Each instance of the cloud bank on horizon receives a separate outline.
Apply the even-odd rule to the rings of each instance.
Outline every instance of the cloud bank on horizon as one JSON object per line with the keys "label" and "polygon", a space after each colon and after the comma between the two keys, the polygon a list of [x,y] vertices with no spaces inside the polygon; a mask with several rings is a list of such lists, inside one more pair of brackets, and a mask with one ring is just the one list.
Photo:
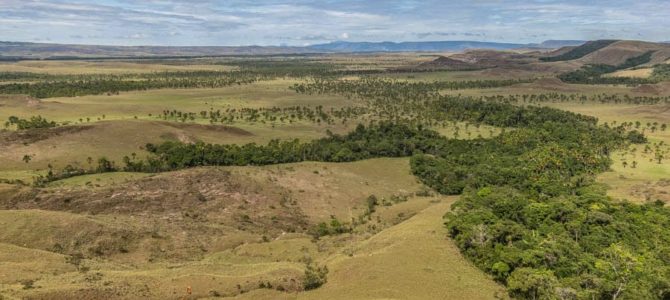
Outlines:
{"label": "cloud bank on horizon", "polygon": [[670,0],[592,0],[588,1],[518,0],[485,0],[463,1],[431,0],[291,0],[259,0],[255,1],[225,0],[0,0],[0,40],[11,41],[125,45],[192,45],[196,46],[239,45],[293,45],[300,46],[340,40],[355,41],[406,41],[473,40],[528,43],[552,39],[633,39],[655,41],[670,41]]}

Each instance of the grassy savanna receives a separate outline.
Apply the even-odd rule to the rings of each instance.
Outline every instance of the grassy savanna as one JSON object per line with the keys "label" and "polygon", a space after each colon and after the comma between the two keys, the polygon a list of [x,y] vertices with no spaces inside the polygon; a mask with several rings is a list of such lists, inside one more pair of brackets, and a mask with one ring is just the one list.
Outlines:
{"label": "grassy savanna", "polygon": [[[165,71],[263,69],[264,65],[291,69],[295,74],[217,88],[189,87],[38,99],[21,95],[0,95],[0,120],[41,116],[59,126],[21,129],[16,121],[0,132],[0,243],[0,298],[131,298],[184,299],[228,297],[247,299],[506,299],[511,265],[557,262],[559,252],[543,252],[546,245],[555,245],[563,233],[539,237],[555,224],[533,227],[509,226],[490,214],[483,215],[491,225],[475,226],[478,235],[459,237],[466,232],[445,228],[445,213],[462,213],[475,197],[494,197],[500,189],[505,195],[491,202],[497,213],[517,217],[519,213],[548,208],[542,203],[573,180],[548,178],[528,197],[510,192],[512,182],[532,172],[541,177],[555,157],[565,158],[570,169],[557,175],[607,169],[589,168],[591,149],[584,150],[586,168],[570,160],[581,140],[571,140],[571,144],[535,133],[545,124],[532,123],[545,117],[561,125],[549,124],[545,129],[569,140],[593,124],[584,125],[579,117],[556,110],[518,110],[520,105],[548,106],[595,117],[613,127],[625,122],[636,122],[649,140],[647,144],[633,144],[613,152],[611,171],[599,174],[596,181],[610,185],[610,196],[646,203],[667,198],[670,131],[660,126],[670,122],[666,103],[654,105],[598,101],[604,95],[639,97],[669,97],[662,83],[648,91],[638,86],[567,84],[552,76],[581,67],[575,62],[536,63],[474,71],[398,72],[396,68],[409,68],[434,60],[440,54],[335,54],[293,58],[235,58],[152,61],[38,61],[1,64],[0,71],[55,74],[127,74]],[[319,142],[323,138],[336,140],[307,158],[273,161],[303,161],[267,166],[261,151],[238,154],[239,161],[251,157],[243,167],[234,162],[210,163],[218,158],[199,143],[264,145],[273,139]],[[369,77],[417,85],[389,85],[382,92],[363,85],[358,95],[347,94],[352,87],[301,93],[288,87],[318,79],[358,81]],[[123,169],[123,156],[168,158],[194,143],[203,152],[187,152],[180,164],[160,169]],[[502,87],[431,90],[430,83],[494,80],[539,78],[534,82]],[[362,134],[362,138],[331,137],[352,132],[360,122],[371,132],[378,128],[368,123],[397,117],[412,125],[397,138],[391,130]],[[63,169],[68,165],[87,171],[84,175],[32,185],[32,177]],[[598,204],[588,207],[588,220],[577,219],[576,224],[599,224],[608,220]],[[503,253],[507,246],[526,243],[538,246],[537,251],[516,261],[518,252]],[[505,103],[510,96],[553,95],[546,101]],[[98,171],[100,156],[113,160],[121,172]],[[148,152],[147,142],[156,145],[169,141],[179,145],[166,152]],[[483,248],[501,258],[484,266],[475,256]],[[520,241],[511,231],[493,238],[494,230],[504,231],[508,228],[527,231]],[[331,65],[334,70],[388,70],[381,73],[329,73]],[[417,128],[430,128],[438,134],[416,137]],[[590,101],[557,101],[562,96],[588,97]],[[302,144],[272,154],[291,156]],[[339,109],[362,109],[336,118]],[[394,147],[420,149],[413,152],[393,152]],[[297,119],[295,106],[310,112]],[[562,201],[582,192],[568,192]],[[568,231],[566,241],[572,243],[573,231]],[[463,246],[490,245],[467,250]],[[490,97],[491,101],[478,101],[479,96]],[[667,155],[658,164],[657,153]]]}
{"label": "grassy savanna", "polygon": [[[667,182],[670,177],[670,162],[668,154],[668,146],[670,142],[670,129],[661,130],[662,124],[670,124],[670,110],[667,104],[661,105],[585,104],[563,104],[554,106],[583,114],[597,116],[601,122],[607,122],[613,124],[625,122],[640,123],[640,128],[648,136],[649,142],[644,145],[634,145],[625,150],[619,151],[612,155],[613,162],[612,171],[601,174],[598,178],[600,182],[606,183],[611,187],[609,194],[617,198],[640,202],[660,200],[665,201],[670,201],[667,189]],[[655,152],[664,153],[664,158],[659,162]],[[655,127],[654,131],[650,127]]]}
{"label": "grassy savanna", "polygon": [[79,122],[79,118],[89,118],[92,122],[105,115],[105,120],[120,119],[131,119],[135,117],[146,119],[155,119],[148,116],[150,114],[156,116],[166,109],[197,113],[204,110],[248,107],[253,108],[278,106],[279,107],[300,105],[311,106],[324,105],[339,107],[349,104],[341,97],[323,96],[308,96],[300,95],[288,90],[288,86],[298,81],[292,80],[275,80],[257,83],[249,85],[235,86],[217,89],[185,89],[175,90],[169,89],[138,92],[128,92],[110,96],[104,95],[67,98],[53,98],[45,99],[29,104],[27,99],[19,97],[3,96],[3,109],[0,116],[3,120],[13,115],[26,117],[35,114],[39,114],[47,118],[60,122]]}
{"label": "grassy savanna", "polygon": [[[370,120],[366,116],[345,122],[336,119],[332,124],[320,123],[305,120],[287,121],[251,121],[238,119],[231,123],[217,123],[212,125],[209,119],[197,115],[203,111],[221,111],[247,109],[299,107],[315,108],[321,106],[324,111],[362,105],[362,101],[335,95],[311,95],[299,94],[288,89],[298,79],[279,79],[244,85],[213,89],[168,89],[132,92],[123,92],[118,95],[96,95],[41,99],[35,99],[23,96],[0,96],[0,120],[6,120],[11,116],[26,118],[36,115],[61,123],[74,124],[41,133],[38,138],[27,138],[5,137],[9,141],[1,144],[0,162],[4,165],[0,178],[28,180],[34,174],[44,174],[48,165],[61,168],[69,164],[87,167],[95,164],[98,158],[103,156],[120,163],[122,157],[134,153],[142,157],[142,147],[147,143],[157,143],[167,140],[190,142],[225,143],[230,144],[265,143],[272,139],[294,139],[309,140],[325,136],[327,130],[336,133],[347,133],[360,122],[366,123]],[[490,136],[499,132],[495,127],[458,123],[434,128],[446,136],[464,139]],[[197,114],[196,118],[183,121],[172,118],[165,119],[160,116],[165,110]],[[29,163],[23,160],[25,156],[31,157]],[[5,136],[12,134],[6,131]]]}
{"label": "grassy savanna", "polygon": [[[4,171],[25,169],[26,165],[33,169],[44,169],[49,164],[60,167],[75,162],[86,166],[88,157],[97,158],[103,155],[119,162],[122,156],[141,152],[141,147],[150,142],[157,143],[163,140],[201,141],[213,143],[247,143],[252,142],[265,143],[271,139],[289,139],[298,138],[307,140],[324,136],[327,129],[336,132],[347,132],[355,122],[328,125],[302,121],[265,123],[240,120],[227,127],[210,125],[208,119],[199,118],[185,122],[173,120],[164,120],[158,117],[165,109],[196,113],[203,111],[250,108],[302,106],[313,108],[320,105],[326,109],[354,105],[352,101],[337,96],[299,95],[287,89],[293,81],[277,80],[248,85],[217,89],[163,90],[124,93],[112,96],[88,96],[72,98],[53,98],[41,100],[30,99],[22,96],[4,96],[0,99],[3,108],[0,112],[0,119],[6,120],[11,116],[28,117],[36,114],[61,123],[66,122],[78,125],[81,129],[61,133],[45,133],[45,137],[29,143],[18,141],[2,144],[3,153],[0,157]],[[25,155],[32,156],[31,163],[24,163],[21,159]]]}

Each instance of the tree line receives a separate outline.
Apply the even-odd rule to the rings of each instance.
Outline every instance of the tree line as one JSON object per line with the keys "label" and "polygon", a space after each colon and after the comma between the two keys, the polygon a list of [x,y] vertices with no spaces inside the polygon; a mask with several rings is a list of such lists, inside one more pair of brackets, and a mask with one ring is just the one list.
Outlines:
{"label": "tree line", "polygon": [[39,115],[37,116],[32,116],[28,119],[25,119],[14,116],[10,116],[5,123],[5,128],[10,128],[8,127],[15,126],[19,130],[24,130],[42,128],[52,128],[58,125],[56,122],[48,120]]}
{"label": "tree line", "polygon": [[306,121],[318,124],[333,124],[338,120],[345,123],[350,119],[354,119],[367,113],[368,111],[364,106],[349,106],[337,108],[332,107],[326,109],[321,105],[313,106],[299,106],[280,107],[240,108],[213,109],[205,110],[197,112],[188,112],[177,110],[164,110],[155,117],[165,120],[180,121],[182,122],[199,120],[208,120],[210,124],[231,124],[242,121],[247,122],[274,123],[290,123]]}
{"label": "tree line", "polygon": [[125,91],[131,91],[172,88],[176,89],[197,88],[216,88],[237,85],[248,84],[268,78],[262,74],[243,72],[192,71],[194,72],[169,72],[127,75],[123,76],[117,75],[104,75],[78,76],[74,79],[61,79],[53,81],[48,80],[31,83],[9,83],[0,85],[0,94],[25,94],[36,98],[71,97],[88,95],[115,94]]}

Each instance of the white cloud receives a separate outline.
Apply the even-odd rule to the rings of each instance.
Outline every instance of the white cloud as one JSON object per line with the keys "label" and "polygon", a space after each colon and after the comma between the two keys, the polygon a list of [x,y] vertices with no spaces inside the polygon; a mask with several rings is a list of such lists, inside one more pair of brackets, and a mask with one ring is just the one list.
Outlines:
{"label": "white cloud", "polygon": [[260,0],[256,1],[236,0],[102,0],[98,1],[78,0],[0,0],[0,40],[26,41],[50,38],[56,42],[123,44],[204,45],[264,45],[286,43],[293,45],[342,39],[357,41],[456,39],[487,39],[512,42],[536,42],[539,37],[555,39],[584,39],[610,37],[655,40],[668,40],[667,30],[670,26],[670,0],[563,0],[482,0],[474,1],[414,0],[381,1],[359,0],[326,1],[316,0]]}

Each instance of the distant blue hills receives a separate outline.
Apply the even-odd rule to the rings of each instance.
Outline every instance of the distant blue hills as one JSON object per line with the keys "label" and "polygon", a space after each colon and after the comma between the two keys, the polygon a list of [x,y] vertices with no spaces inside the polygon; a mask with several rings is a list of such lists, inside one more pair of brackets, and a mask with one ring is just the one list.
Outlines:
{"label": "distant blue hills", "polygon": [[354,42],[340,41],[304,47],[266,46],[121,46],[56,44],[21,42],[6,42],[0,41],[0,61],[9,60],[38,59],[106,58],[129,57],[141,58],[146,57],[173,57],[235,55],[275,55],[340,52],[418,52],[461,51],[471,49],[505,50],[523,48],[539,48],[552,49],[567,46],[577,46],[585,43],[585,41],[565,40],[551,40],[536,44],[505,43],[474,41],[437,41],[415,42]]}
{"label": "distant blue hills", "polygon": [[472,41],[437,41],[415,42],[357,42],[337,41],[325,44],[320,44],[309,46],[309,48],[316,51],[335,52],[401,52],[424,51],[461,51],[471,49],[479,49],[506,50],[522,48],[558,48],[568,46],[578,46],[583,44],[587,41],[571,40],[551,40],[541,43],[527,44]]}

